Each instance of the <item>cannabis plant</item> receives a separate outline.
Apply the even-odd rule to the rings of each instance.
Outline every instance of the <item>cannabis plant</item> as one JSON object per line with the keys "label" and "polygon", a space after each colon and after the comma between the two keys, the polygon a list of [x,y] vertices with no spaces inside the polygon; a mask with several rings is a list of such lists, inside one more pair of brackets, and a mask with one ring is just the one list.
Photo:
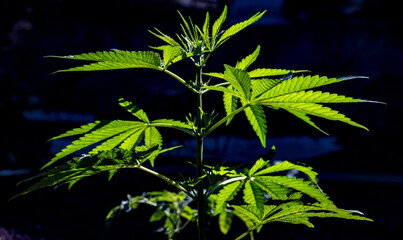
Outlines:
{"label": "cannabis plant", "polygon": [[[310,167],[285,161],[276,164],[270,161],[275,151],[274,145],[264,156],[256,161],[250,168],[208,164],[203,159],[203,141],[218,128],[230,124],[233,118],[243,113],[262,145],[266,148],[267,123],[265,109],[282,109],[325,134],[312,120],[311,116],[337,121],[367,130],[368,129],[326,105],[332,103],[351,103],[374,102],[349,97],[334,93],[311,90],[322,86],[365,77],[351,76],[334,78],[323,76],[309,76],[309,71],[251,67],[258,57],[260,50],[260,45],[249,55],[234,63],[224,64],[221,72],[204,72],[207,62],[220,47],[242,30],[259,20],[265,12],[259,12],[248,19],[224,30],[227,11],[227,6],[213,23],[208,12],[203,24],[199,26],[179,13],[181,20],[181,33],[171,37],[156,28],[149,32],[163,42],[161,46],[152,47],[152,51],[129,51],[115,50],[64,56],[50,56],[64,59],[90,61],[83,65],[57,72],[116,70],[121,69],[147,68],[167,74],[194,94],[195,107],[182,121],[171,119],[150,119],[145,111],[128,99],[120,98],[117,103],[127,111],[132,120],[101,120],[73,129],[49,140],[71,137],[78,138],[60,151],[42,168],[42,172],[28,180],[36,182],[19,195],[44,187],[66,185],[70,188],[81,179],[97,174],[107,172],[110,180],[121,169],[135,169],[149,173],[175,187],[179,192],[162,191],[145,193],[139,196],[130,196],[107,215],[107,222],[113,221],[113,217],[120,212],[133,210],[145,204],[156,208],[149,221],[162,221],[160,231],[172,240],[187,224],[198,224],[198,239],[206,240],[207,224],[210,219],[217,216],[220,230],[224,235],[228,232],[234,216],[245,223],[246,231],[236,239],[247,237],[253,238],[253,233],[260,231],[263,226],[272,222],[299,224],[314,227],[309,218],[316,217],[322,218],[329,217],[371,221],[359,212],[338,208],[318,186],[317,173]],[[157,157],[167,151],[180,151],[179,146],[164,148],[160,128],[169,128],[196,139],[196,154],[191,165],[195,167],[195,175],[188,179],[181,178],[173,179],[155,171]],[[225,113],[220,115],[207,112],[202,99],[215,93],[222,94]],[[190,60],[194,66],[194,79],[187,79],[172,71],[171,65]],[[288,176],[283,173],[293,169],[300,171],[305,177]],[[72,154],[87,147],[91,149],[88,153],[78,157]]]}

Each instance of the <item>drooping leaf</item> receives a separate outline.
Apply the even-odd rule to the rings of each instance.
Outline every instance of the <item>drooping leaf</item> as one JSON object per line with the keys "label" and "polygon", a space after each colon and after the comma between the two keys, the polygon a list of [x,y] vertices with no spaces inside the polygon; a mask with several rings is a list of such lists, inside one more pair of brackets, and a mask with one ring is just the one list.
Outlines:
{"label": "drooping leaf", "polygon": [[266,145],[267,124],[266,119],[263,108],[261,106],[257,105],[253,105],[249,107],[244,109],[244,111],[248,120],[256,134],[260,140],[263,147],[267,146]]}
{"label": "drooping leaf", "polygon": [[225,209],[227,202],[232,200],[243,186],[243,181],[236,181],[234,182],[224,186],[219,192],[217,195],[217,199],[216,206],[215,210],[214,215],[218,215],[219,214]]}
{"label": "drooping leaf", "polygon": [[222,211],[219,215],[219,227],[221,232],[225,235],[227,234],[230,228],[232,223],[233,213],[231,212],[226,211]]}
{"label": "drooping leaf", "polygon": [[89,64],[64,70],[60,70],[56,72],[82,71],[88,71],[111,70],[121,69],[140,68],[148,68],[160,70],[161,68],[161,59],[158,53],[152,52],[151,51],[145,52],[126,51],[116,50],[111,51],[107,51],[91,53],[85,53],[80,55],[60,56],[49,56],[52,57],[77,60],[95,61],[96,63]]}

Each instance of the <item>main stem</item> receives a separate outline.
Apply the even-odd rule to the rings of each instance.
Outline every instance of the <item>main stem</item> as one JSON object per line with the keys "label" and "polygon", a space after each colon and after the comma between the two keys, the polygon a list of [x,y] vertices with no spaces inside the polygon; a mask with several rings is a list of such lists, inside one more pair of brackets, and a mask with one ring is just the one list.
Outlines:
{"label": "main stem", "polygon": [[202,68],[200,65],[199,72],[197,78],[197,112],[196,116],[197,136],[196,135],[197,141],[197,146],[196,151],[197,149],[196,163],[197,171],[196,175],[200,182],[197,185],[197,192],[198,214],[198,234],[199,240],[206,240],[206,236],[205,232],[206,228],[205,212],[205,202],[203,178],[202,179],[203,171],[203,138],[202,127],[203,129],[202,120],[203,115],[202,108],[202,93],[201,88],[203,84],[202,79]]}

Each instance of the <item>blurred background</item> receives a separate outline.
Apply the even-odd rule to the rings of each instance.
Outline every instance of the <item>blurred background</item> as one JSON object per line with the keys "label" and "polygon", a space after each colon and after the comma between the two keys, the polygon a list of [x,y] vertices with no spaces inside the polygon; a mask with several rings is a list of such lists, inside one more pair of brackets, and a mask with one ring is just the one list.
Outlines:
{"label": "blurred background", "polygon": [[[347,75],[360,75],[370,77],[330,86],[327,90],[359,98],[384,102],[388,104],[350,104],[335,107],[353,120],[369,128],[370,132],[342,124],[315,119],[319,126],[331,135],[326,136],[282,111],[268,112],[268,147],[275,144],[277,151],[275,160],[287,160],[312,166],[319,174],[320,185],[340,208],[361,210],[368,217],[374,219],[375,223],[329,219],[313,220],[316,228],[310,229],[304,226],[277,224],[267,225],[255,239],[394,239],[401,234],[402,219],[403,181],[401,149],[402,124],[403,58],[402,30],[403,16],[395,1],[365,0],[320,1],[316,0],[233,0],[147,0],[84,1],[74,0],[0,1],[0,134],[0,239],[48,240],[93,239],[164,239],[162,235],[152,231],[158,226],[148,223],[147,209],[120,216],[106,230],[104,219],[109,210],[125,199],[127,194],[135,195],[166,188],[164,183],[139,171],[121,171],[108,183],[106,174],[78,182],[69,192],[64,186],[55,190],[44,189],[8,202],[8,199],[23,189],[17,183],[37,173],[40,167],[72,139],[45,142],[50,138],[70,129],[100,119],[130,119],[130,115],[119,107],[116,100],[122,96],[143,108],[151,119],[172,118],[184,121],[187,114],[194,111],[193,96],[179,83],[162,73],[139,69],[107,72],[63,73],[51,75],[54,71],[74,66],[78,63],[43,57],[50,55],[66,55],[114,49],[129,50],[146,50],[162,43],[146,31],[156,27],[171,36],[180,31],[177,10],[202,25],[207,10],[216,20],[225,5],[229,7],[227,23],[224,28],[248,18],[258,11],[268,10],[262,19],[233,38],[212,56],[206,71],[223,71],[223,63],[233,65],[261,45],[261,54],[252,67],[260,67],[311,70],[313,74],[335,77]],[[265,153],[245,118],[240,115],[230,126],[221,128],[206,141],[206,163],[213,164],[222,158],[230,164],[248,163]],[[162,156],[156,164],[158,169],[168,175],[178,172],[191,175],[195,170],[183,163],[185,159],[191,161],[194,153],[193,142],[184,135],[162,130],[166,146],[183,144],[184,148]],[[221,95],[212,93],[212,98],[205,101],[205,110],[222,112]],[[244,231],[242,224],[234,223],[233,232],[221,239],[232,239]],[[175,71],[184,72],[186,77],[192,77],[192,70],[186,63],[183,67],[173,66]],[[191,227],[182,239],[194,239]]]}

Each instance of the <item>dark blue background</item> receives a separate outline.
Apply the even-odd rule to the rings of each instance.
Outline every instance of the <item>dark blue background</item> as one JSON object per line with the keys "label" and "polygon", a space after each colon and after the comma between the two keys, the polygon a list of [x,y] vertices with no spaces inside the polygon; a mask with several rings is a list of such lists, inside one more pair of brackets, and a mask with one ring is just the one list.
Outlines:
{"label": "dark blue background", "polygon": [[[98,176],[77,184],[71,191],[61,188],[54,191],[47,189],[7,202],[8,198],[20,190],[14,184],[32,175],[68,141],[45,143],[48,139],[67,130],[98,119],[131,119],[118,105],[116,100],[121,96],[141,106],[151,119],[164,118],[184,119],[184,115],[195,110],[194,97],[179,83],[162,73],[139,69],[107,72],[66,73],[50,75],[54,71],[78,65],[73,62],[42,57],[49,55],[66,55],[114,49],[129,50],[144,50],[162,43],[146,31],[156,27],[169,35],[180,31],[177,9],[200,25],[203,21],[207,9],[215,19],[220,14],[225,4],[229,6],[228,25],[245,20],[258,11],[269,10],[260,21],[239,34],[218,50],[207,66],[207,71],[223,71],[223,63],[233,65],[261,44],[261,54],[253,67],[296,69],[310,69],[312,73],[334,77],[346,75],[367,75],[369,80],[356,80],[324,89],[359,98],[386,102],[388,105],[370,104],[354,104],[335,107],[348,116],[369,128],[369,132],[342,124],[318,120],[318,124],[332,136],[327,137],[282,111],[268,112],[268,146],[276,145],[278,152],[275,159],[306,163],[318,171],[321,186],[341,208],[361,210],[376,223],[335,220],[315,220],[316,228],[312,230],[302,226],[275,224],[267,226],[256,239],[389,239],[399,233],[403,184],[401,156],[401,138],[403,74],[402,15],[394,1],[366,0],[322,1],[309,0],[247,1],[191,0],[114,1],[42,0],[38,1],[2,1],[0,22],[0,134],[0,236],[6,231],[32,239],[107,239],[158,238],[158,234],[149,235],[155,225],[148,229],[147,219],[139,212],[120,217],[108,232],[104,232],[103,220],[108,210],[121,202],[128,193],[135,195],[145,191],[162,190],[163,183],[138,171],[122,172],[108,183],[105,176]],[[250,162],[264,152],[244,116],[239,116],[230,127],[223,127],[206,142],[206,160],[213,163],[219,158],[233,163]],[[191,160],[193,151],[184,149],[176,154],[172,153],[156,162],[159,169],[169,175],[178,170],[185,174],[192,173],[193,169],[181,167],[184,159]],[[192,142],[181,134],[163,131],[166,145],[179,143],[192,148]],[[212,98],[205,101],[205,109],[222,111],[221,96],[212,94]],[[173,65],[173,70],[182,71],[189,77],[193,75],[189,64],[182,67]],[[242,232],[241,226],[233,231],[234,236]]]}

